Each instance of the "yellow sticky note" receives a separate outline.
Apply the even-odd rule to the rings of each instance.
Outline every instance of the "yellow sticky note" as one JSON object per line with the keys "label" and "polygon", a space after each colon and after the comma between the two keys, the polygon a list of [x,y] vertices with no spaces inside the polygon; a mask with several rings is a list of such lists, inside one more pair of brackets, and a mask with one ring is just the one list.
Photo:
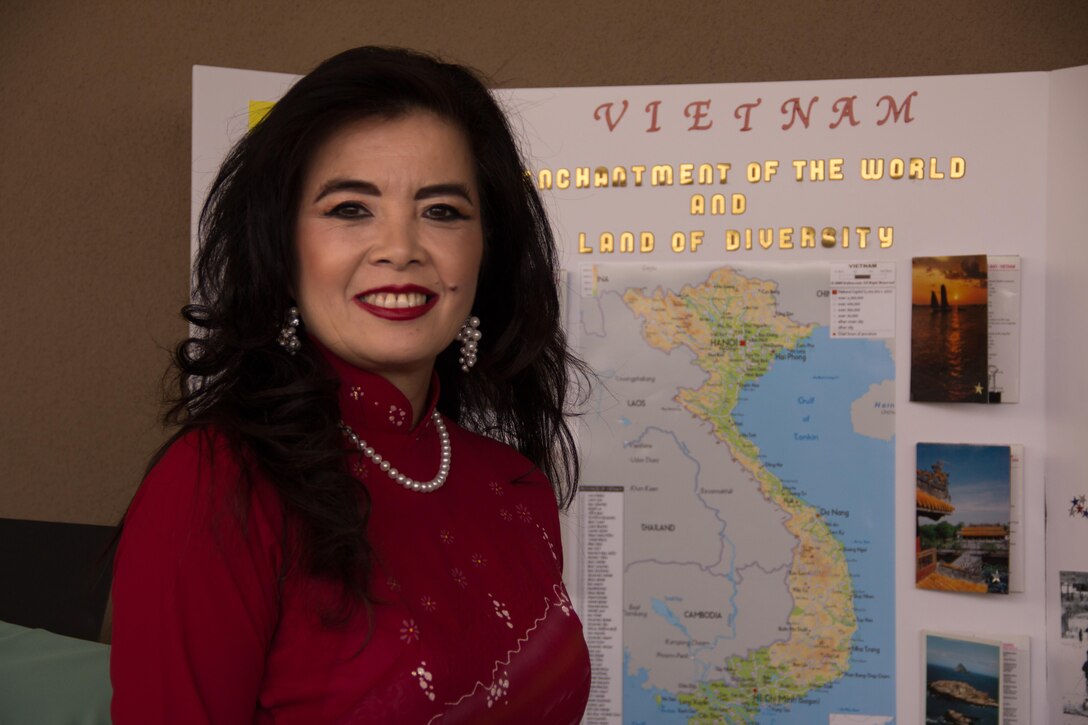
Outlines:
{"label": "yellow sticky note", "polygon": [[275,102],[250,100],[249,103],[249,128],[251,129],[257,125],[265,116],[273,106]]}

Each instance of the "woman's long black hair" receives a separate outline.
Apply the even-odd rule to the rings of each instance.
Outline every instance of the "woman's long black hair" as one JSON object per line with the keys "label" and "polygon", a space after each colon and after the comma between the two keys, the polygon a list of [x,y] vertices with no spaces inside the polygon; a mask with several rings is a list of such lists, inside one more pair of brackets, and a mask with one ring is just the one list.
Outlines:
{"label": "woman's long black hair", "polygon": [[174,359],[178,391],[164,417],[167,423],[180,425],[179,435],[194,428],[213,429],[226,436],[249,470],[257,468],[277,489],[288,520],[296,527],[302,564],[310,574],[340,581],[355,600],[365,600],[372,555],[364,535],[370,504],[345,466],[343,437],[338,429],[337,381],[311,344],[292,356],[275,342],[292,300],[295,265],[294,234],[301,187],[308,162],[319,146],[342,125],[365,118],[393,118],[415,111],[429,111],[462,129],[475,159],[485,232],[484,255],[473,313],[481,319],[486,336],[471,374],[461,373],[454,345],[440,355],[435,365],[441,381],[440,411],[462,425],[512,445],[551,478],[562,506],[572,500],[578,476],[578,461],[567,419],[569,394],[586,378],[584,366],[570,353],[561,328],[556,251],[552,233],[505,116],[486,87],[468,69],[407,50],[363,46],[328,59],[293,86],[230,152],[210,190],[200,220],[201,248],[194,268],[194,300],[182,313],[197,332],[177,346]]}

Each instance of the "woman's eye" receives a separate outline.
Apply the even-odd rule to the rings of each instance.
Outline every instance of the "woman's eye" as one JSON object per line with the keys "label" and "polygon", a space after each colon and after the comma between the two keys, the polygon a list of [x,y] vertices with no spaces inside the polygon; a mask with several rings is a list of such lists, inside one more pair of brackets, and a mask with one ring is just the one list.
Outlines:
{"label": "woman's eye", "polygon": [[366,217],[371,215],[368,209],[364,206],[356,202],[345,202],[335,206],[325,215],[329,216],[347,219],[352,219]]}
{"label": "woman's eye", "polygon": [[466,219],[467,217],[456,208],[450,205],[444,204],[439,204],[428,207],[424,213],[425,218],[441,221]]}

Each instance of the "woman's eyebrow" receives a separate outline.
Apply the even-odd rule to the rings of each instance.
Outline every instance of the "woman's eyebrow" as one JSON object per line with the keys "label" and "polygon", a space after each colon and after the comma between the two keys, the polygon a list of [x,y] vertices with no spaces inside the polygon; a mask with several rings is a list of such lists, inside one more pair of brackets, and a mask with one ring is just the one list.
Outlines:
{"label": "woman's eyebrow", "polygon": [[450,182],[425,186],[419,189],[414,196],[414,200],[419,200],[442,196],[447,196],[451,195],[461,197],[472,206],[473,202],[468,186],[464,184],[455,182]]}
{"label": "woman's eyebrow", "polygon": [[[323,185],[313,200],[315,204],[326,196],[336,192],[351,191],[372,196],[382,196],[381,192],[377,185],[369,181],[345,178],[343,179],[333,179]],[[420,188],[413,197],[418,200],[450,195],[461,197],[471,205],[473,201],[468,186],[462,183],[454,182],[449,182],[430,185]]]}
{"label": "woman's eyebrow", "polygon": [[381,196],[381,192],[377,185],[369,181],[346,178],[333,179],[325,183],[313,200],[314,204],[326,196],[333,193],[343,191],[352,191],[363,194],[374,196]]}

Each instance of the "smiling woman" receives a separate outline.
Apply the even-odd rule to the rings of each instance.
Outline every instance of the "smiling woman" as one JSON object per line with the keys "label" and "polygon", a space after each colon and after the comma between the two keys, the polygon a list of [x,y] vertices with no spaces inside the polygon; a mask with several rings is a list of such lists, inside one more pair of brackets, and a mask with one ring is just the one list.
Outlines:
{"label": "smiling woman", "polygon": [[298,254],[297,303],[311,333],[343,360],[381,375],[407,396],[417,417],[422,411],[436,357],[451,343],[472,308],[483,250],[481,213],[472,156],[462,131],[430,112],[412,112],[394,119],[368,119],[349,124],[331,135],[317,150],[304,177],[296,236]]}
{"label": "smiling woman", "polygon": [[112,673],[114,722],[579,722],[588,696],[590,663],[581,627],[563,585],[557,505],[569,501],[578,474],[564,398],[583,369],[568,351],[560,328],[554,245],[543,211],[503,115],[485,87],[466,69],[403,50],[359,48],[331,58],[301,80],[232,151],[215,181],[203,212],[194,301],[183,314],[201,333],[180,343],[175,358],[179,392],[166,417],[179,431],[156,455],[126,516],[115,565]]}

